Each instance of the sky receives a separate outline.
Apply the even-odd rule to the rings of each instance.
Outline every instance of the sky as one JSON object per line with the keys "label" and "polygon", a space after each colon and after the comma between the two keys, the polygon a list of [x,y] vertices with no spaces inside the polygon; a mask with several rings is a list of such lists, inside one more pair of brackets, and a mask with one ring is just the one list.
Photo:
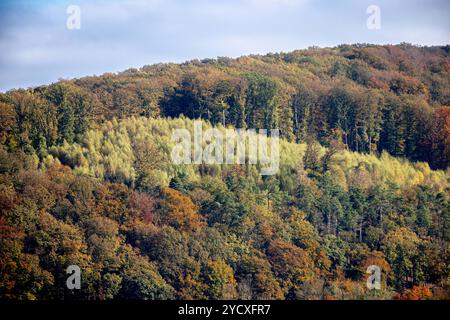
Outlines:
{"label": "sky", "polygon": [[[214,58],[220,56],[237,57],[250,54],[263,54],[271,52],[287,52],[312,46],[328,47],[346,43],[361,43],[394,44],[405,42],[421,45],[450,45],[450,0],[341,0],[337,1],[311,0],[140,0],[125,1],[115,0],[90,1],[0,0],[0,91],[52,83],[58,80],[121,71],[161,62],[182,62],[193,59]],[[367,13],[367,8],[375,4],[379,9],[379,29],[368,28],[367,20],[373,18],[373,12]],[[76,21],[72,11],[68,13],[67,8],[72,5],[79,6],[79,28],[68,28],[67,22]]]}

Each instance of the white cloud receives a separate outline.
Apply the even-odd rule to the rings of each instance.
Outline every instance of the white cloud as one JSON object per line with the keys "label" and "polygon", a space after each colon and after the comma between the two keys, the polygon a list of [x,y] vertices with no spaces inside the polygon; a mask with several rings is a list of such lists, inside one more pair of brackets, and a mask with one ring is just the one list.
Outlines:
{"label": "white cloud", "polygon": [[[356,0],[336,1],[314,0],[162,0],[106,1],[69,0],[62,2],[33,2],[32,6],[18,6],[0,14],[0,91],[15,86],[24,86],[50,82],[60,78],[96,74],[165,61],[183,61],[188,59],[221,56],[238,56],[244,54],[292,50],[313,45],[336,45],[346,42],[396,43],[406,41],[422,44],[445,44],[449,42],[448,1],[430,0],[426,5],[415,0],[392,2],[385,0],[376,1],[382,10],[382,29],[376,32],[369,32],[366,27],[366,4]],[[66,8],[72,1],[81,7],[81,30],[71,31],[66,29]]]}

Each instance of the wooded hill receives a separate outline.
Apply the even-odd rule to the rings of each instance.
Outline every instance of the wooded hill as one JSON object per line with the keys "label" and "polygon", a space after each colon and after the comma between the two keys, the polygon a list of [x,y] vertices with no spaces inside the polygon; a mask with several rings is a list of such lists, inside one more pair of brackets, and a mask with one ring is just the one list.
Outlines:
{"label": "wooded hill", "polygon": [[[449,47],[418,47],[405,44],[396,46],[346,45],[335,48],[315,48],[287,53],[155,65],[113,74],[65,81],[31,89],[13,90],[0,95],[0,297],[12,299],[222,299],[449,299],[450,282],[450,170],[450,122]],[[280,173],[263,178],[255,165],[175,165],[170,158],[172,129],[192,129],[194,119],[202,118],[205,127],[279,128],[282,135]],[[82,268],[82,290],[66,289],[66,266],[74,264]],[[382,269],[382,290],[367,290],[367,266],[376,265]]]}
{"label": "wooded hill", "polygon": [[428,162],[432,168],[445,169],[449,164],[450,144],[449,140],[450,70],[449,47],[419,47],[404,44],[396,46],[344,45],[334,48],[315,48],[285,53],[243,57],[236,59],[222,58],[188,62],[181,64],[159,64],[112,74],[60,82],[28,90],[16,90],[1,95],[2,108],[0,137],[3,144],[11,148],[33,149],[38,153],[43,149],[62,143],[77,141],[89,126],[107,119],[135,116],[167,116],[176,117],[182,114],[191,118],[202,118],[214,124],[220,123],[237,127],[264,128],[279,128],[286,140],[303,142],[310,137],[326,145],[328,137],[339,134],[350,150],[367,153],[386,151],[392,155]]}

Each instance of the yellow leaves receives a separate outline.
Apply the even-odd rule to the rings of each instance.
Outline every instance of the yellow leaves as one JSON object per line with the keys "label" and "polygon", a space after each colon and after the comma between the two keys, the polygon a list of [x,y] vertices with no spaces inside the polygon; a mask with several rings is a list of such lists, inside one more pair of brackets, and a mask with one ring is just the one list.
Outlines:
{"label": "yellow leaves", "polygon": [[[186,128],[192,135],[194,120],[183,117],[174,119],[131,117],[127,119],[108,121],[97,129],[88,130],[82,143],[55,147],[49,151],[52,156],[75,169],[78,174],[85,174],[103,179],[104,178],[126,182],[135,182],[139,175],[144,171],[142,178],[149,180],[144,183],[157,188],[168,186],[168,182],[173,175],[175,169],[170,160],[170,153],[174,143],[171,139],[171,132],[175,129]],[[384,152],[379,156],[346,151],[342,151],[333,156],[333,163],[330,168],[334,182],[341,186],[345,191],[351,186],[365,189],[375,185],[385,185],[391,182],[403,189],[422,184],[428,184],[434,191],[444,191],[448,184],[450,171],[432,171],[426,163],[412,163],[406,160],[393,157]],[[306,151],[306,145],[293,143],[280,138],[280,165],[300,169],[303,165],[302,160]],[[196,166],[183,166],[191,181],[197,181],[201,178]],[[320,147],[319,158],[326,154],[326,148]],[[211,123],[203,122],[203,130],[211,128]],[[225,128],[219,125],[219,131],[224,132]],[[223,167],[214,168],[220,173]]]}
{"label": "yellow leaves", "polygon": [[395,245],[393,246],[399,245],[404,246],[407,251],[411,252],[416,249],[416,245],[421,241],[415,233],[408,228],[404,227],[401,227],[389,232],[386,236],[384,241],[386,245]]}
{"label": "yellow leaves", "polygon": [[314,261],[315,265],[320,268],[324,272],[330,268],[331,262],[326,254],[320,247],[319,239],[319,235],[317,231],[313,225],[305,219],[305,214],[296,208],[292,208],[292,212],[288,220],[293,230],[293,238],[297,241],[302,244],[302,245]]}
{"label": "yellow leaves", "polygon": [[2,102],[0,102],[0,144],[5,145],[3,144],[7,143],[11,149],[15,149],[17,146],[17,141],[12,134],[12,131],[14,127],[16,114],[13,105]]}
{"label": "yellow leaves", "polygon": [[210,259],[207,264],[208,270],[207,274],[207,278],[209,285],[209,291],[211,292],[212,298],[219,299],[235,299],[237,296],[237,290],[236,292],[237,283],[234,277],[234,273],[232,268],[223,260],[219,258],[219,259],[212,260]]}
{"label": "yellow leaves", "polygon": [[293,228],[295,237],[303,240],[307,240],[311,241],[312,239],[317,240],[317,232],[313,226],[307,221],[306,221],[304,212],[301,211],[294,207],[291,210],[291,214],[288,221]]}
{"label": "yellow leaves", "polygon": [[380,157],[373,155],[363,154],[354,152],[344,151],[335,156],[340,164],[332,168],[333,178],[336,182],[342,185],[343,178],[340,173],[342,169],[345,173],[348,186],[355,186],[363,188],[367,188],[374,185],[384,185],[388,183],[394,183],[401,188],[407,188],[421,184],[429,184],[431,188],[437,191],[444,191],[447,185],[447,179],[450,177],[448,172],[430,170],[428,164],[422,163],[412,163],[406,160],[394,157],[383,151]]}
{"label": "yellow leaves", "polygon": [[418,246],[420,242],[425,240],[419,239],[417,235],[412,231],[408,228],[404,227],[401,227],[389,232],[383,240],[383,250],[385,253],[387,259],[392,263],[399,257],[403,259],[406,267],[408,268],[412,267],[412,259],[415,259],[418,253]]}

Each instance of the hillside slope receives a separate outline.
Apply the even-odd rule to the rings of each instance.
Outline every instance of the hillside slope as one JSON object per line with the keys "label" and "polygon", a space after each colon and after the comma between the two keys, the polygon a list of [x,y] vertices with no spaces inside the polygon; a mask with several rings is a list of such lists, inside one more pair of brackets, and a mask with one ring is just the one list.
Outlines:
{"label": "hillside slope", "polygon": [[0,95],[1,111],[0,141],[10,148],[32,149],[39,154],[40,149],[67,142],[77,141],[89,126],[107,120],[132,116],[178,116],[182,114],[191,118],[202,118],[214,124],[220,123],[237,127],[264,128],[280,128],[282,136],[290,141],[304,142],[308,139],[316,139],[325,145],[330,136],[340,135],[350,150],[367,153],[386,151],[393,155],[428,162],[432,168],[445,169],[450,163],[450,66],[449,47],[419,47],[403,44],[394,46],[357,45],[332,48],[314,48],[285,53],[243,57],[237,59],[221,58],[187,62],[183,64],[160,64],[122,72],[61,82],[28,90],[16,90]]}
{"label": "hillside slope", "polygon": [[[29,299],[236,299],[379,299],[402,298],[407,299],[448,298],[450,221],[449,172],[433,171],[424,163],[413,164],[384,154],[379,158],[338,149],[324,149],[315,142],[305,145],[282,141],[280,171],[276,176],[262,177],[256,165],[173,165],[169,155],[172,148],[171,131],[176,128],[192,130],[193,121],[183,117],[177,119],[133,118],[105,122],[97,129],[88,130],[78,143],[52,147],[40,162],[36,156],[1,151],[0,162],[1,247],[1,297]],[[82,267],[84,284],[80,292],[65,288],[65,268],[72,263]],[[378,265],[382,271],[382,290],[367,290],[365,269],[370,265]],[[205,129],[212,125],[204,122]]]}
{"label": "hillside slope", "polygon": [[[396,46],[353,45],[229,59],[225,58],[148,66],[119,73],[71,80],[35,88],[14,90],[0,95],[0,299],[394,299],[450,299],[450,106],[449,47],[416,47],[404,44]],[[170,157],[174,144],[171,138],[174,129],[186,129],[192,133],[194,121],[200,119],[206,128],[281,129],[280,164],[277,174],[262,177],[259,165],[175,164]],[[81,290],[68,290],[66,267],[77,264],[83,273]],[[375,265],[381,269],[381,290],[367,289],[367,267]]]}

